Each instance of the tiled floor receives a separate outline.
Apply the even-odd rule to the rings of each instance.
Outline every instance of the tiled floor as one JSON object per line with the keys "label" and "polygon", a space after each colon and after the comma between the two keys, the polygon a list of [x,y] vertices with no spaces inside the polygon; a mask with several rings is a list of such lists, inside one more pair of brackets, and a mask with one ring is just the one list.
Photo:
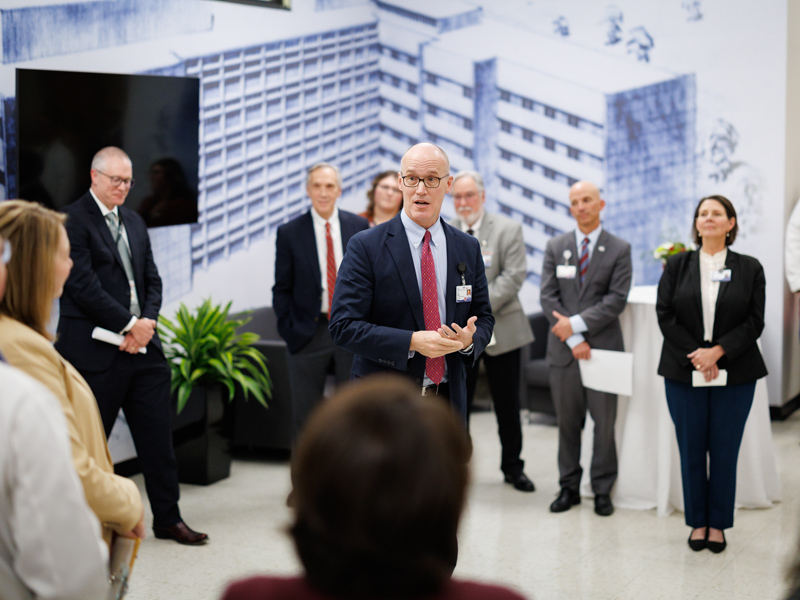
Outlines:
{"label": "tiled floor", "polygon": [[[686,544],[689,531],[680,512],[661,519],[652,511],[617,510],[610,519],[594,516],[591,499],[563,514],[550,514],[547,507],[558,491],[556,463],[556,429],[550,425],[524,425],[526,471],[538,487],[534,494],[519,493],[503,483],[498,469],[499,447],[493,413],[480,413],[473,416],[473,484],[459,539],[460,552],[456,576],[504,583],[537,600],[586,599],[779,600],[783,597],[785,565],[795,552],[800,526],[800,411],[784,422],[772,424],[784,502],[763,510],[737,510],[735,527],[727,533],[728,549],[718,556],[706,551],[694,554]],[[230,478],[209,487],[182,486],[181,512],[192,527],[209,533],[212,541],[204,547],[186,547],[148,537],[142,544],[127,599],[132,600],[197,600],[218,598],[226,581],[251,573],[292,574],[300,568],[285,530],[290,518],[284,501],[289,490],[288,464],[258,460],[235,460]]]}

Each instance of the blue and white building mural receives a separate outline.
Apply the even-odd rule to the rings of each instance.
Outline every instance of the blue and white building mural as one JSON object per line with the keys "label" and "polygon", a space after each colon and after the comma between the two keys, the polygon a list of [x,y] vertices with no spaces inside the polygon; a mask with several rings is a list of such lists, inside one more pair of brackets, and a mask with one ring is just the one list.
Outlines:
{"label": "blue and white building mural", "polygon": [[523,224],[529,271],[522,295],[527,311],[537,310],[542,256],[547,239],[574,226],[568,210],[568,187],[586,178],[599,184],[607,203],[603,226],[633,243],[636,284],[656,284],[661,269],[650,253],[663,240],[688,241],[692,210],[700,197],[714,192],[730,196],[740,213],[740,251],[758,256],[767,269],[769,318],[763,341],[773,379],[769,385],[773,403],[779,403],[782,326],[782,221],[767,214],[783,215],[783,167],[786,52],[786,1],[666,0],[623,0],[610,5],[582,0],[294,0],[291,12],[210,0],[0,1],[2,24],[0,187],[6,196],[15,190],[13,141],[14,67],[199,77],[201,81],[199,224],[152,230],[157,261],[166,282],[166,313],[180,301],[192,304],[209,295],[242,309],[271,304],[275,228],[308,209],[304,172],[313,163],[327,159],[343,168],[343,208],[360,212],[366,204],[365,189],[377,171],[398,168],[402,153],[417,141],[433,141],[447,150],[454,170],[477,169],[486,177],[488,209],[509,215]]}

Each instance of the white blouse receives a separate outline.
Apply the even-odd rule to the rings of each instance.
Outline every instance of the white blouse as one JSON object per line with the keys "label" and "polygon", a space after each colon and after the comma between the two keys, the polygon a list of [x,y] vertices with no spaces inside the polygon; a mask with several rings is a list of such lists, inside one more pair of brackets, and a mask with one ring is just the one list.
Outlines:
{"label": "white blouse", "polygon": [[712,281],[711,276],[712,272],[719,271],[725,268],[725,263],[727,256],[727,248],[713,255],[707,253],[702,248],[699,252],[700,256],[700,276],[702,307],[704,330],[704,340],[710,342],[713,338],[713,331],[715,316],[715,309],[720,285],[720,281]]}

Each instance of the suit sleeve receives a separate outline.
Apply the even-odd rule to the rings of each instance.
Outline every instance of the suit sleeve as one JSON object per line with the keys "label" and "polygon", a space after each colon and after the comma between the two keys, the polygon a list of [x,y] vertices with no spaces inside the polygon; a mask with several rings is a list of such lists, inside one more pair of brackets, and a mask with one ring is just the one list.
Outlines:
{"label": "suit sleeve", "polygon": [[501,236],[500,243],[504,248],[495,259],[501,260],[499,275],[488,284],[489,290],[489,297],[492,308],[495,312],[499,311],[507,304],[516,298],[524,282],[527,272],[524,242],[521,225],[516,224],[513,230]]}
{"label": "suit sleeve", "polygon": [[[475,272],[475,279],[472,292],[473,299],[470,303],[470,317],[476,316],[476,331],[472,338],[473,350],[470,354],[460,354],[468,366],[474,366],[478,358],[483,352],[491,339],[495,321],[492,311],[492,305],[490,299],[490,288],[485,275],[485,268],[479,245],[475,240],[476,249]],[[467,323],[458,323],[463,327]]]}
{"label": "suit sleeve", "polygon": [[798,200],[790,216],[786,230],[785,255],[785,271],[786,277],[790,290],[795,293],[800,291],[800,200]]}
{"label": "suit sleeve", "polygon": [[[72,451],[74,467],[81,481],[88,504],[103,524],[110,527],[119,533],[129,532],[139,521],[142,513],[142,500],[137,486],[133,481],[102,469],[91,455],[79,434],[78,422],[80,418],[76,413],[70,398],[63,367],[54,348],[51,356],[44,355],[33,343],[29,344],[20,340],[7,352],[9,361],[15,366],[41,383],[53,393],[61,405],[67,425]],[[98,430],[96,434],[105,437],[103,430]]]}
{"label": "suit sleeve", "polygon": [[631,246],[624,242],[624,247],[616,259],[607,291],[600,301],[579,313],[587,327],[587,333],[591,334],[603,329],[618,318],[625,308],[631,285],[632,277]]}
{"label": "suit sleeve", "polygon": [[376,362],[392,364],[393,369],[406,370],[411,339],[413,331],[374,324],[370,322],[370,315],[373,310],[375,287],[374,271],[369,254],[364,246],[361,237],[357,235],[350,240],[338,274],[333,299],[331,319],[329,327],[333,341],[338,346]]}
{"label": "suit sleeve", "polygon": [[294,285],[294,258],[288,241],[285,227],[279,227],[277,231],[276,242],[275,269],[275,281],[272,291],[272,301],[282,336],[284,330],[290,330],[292,292]]}
{"label": "suit sleeve", "polygon": [[692,362],[686,355],[697,349],[701,344],[679,320],[676,311],[676,306],[673,298],[679,279],[679,264],[682,257],[676,257],[668,260],[658,285],[656,310],[659,326],[666,342],[678,350],[677,355],[681,361],[682,366],[687,366]]}
{"label": "suit sleeve", "polygon": [[142,313],[142,317],[157,320],[161,308],[162,300],[162,282],[153,255],[149,236],[146,226],[139,216],[134,216],[141,221],[140,225],[142,229],[139,235],[143,241],[144,247],[144,290],[137,290],[143,301],[141,309]]}
{"label": "suit sleeve", "polygon": [[719,338],[717,342],[722,346],[729,360],[734,360],[754,345],[762,333],[764,326],[765,294],[766,283],[762,265],[753,259],[755,263],[755,269],[750,286],[751,292],[748,311],[745,319]]}
{"label": "suit sleeve", "polygon": [[556,311],[563,315],[569,315],[569,310],[562,304],[560,289],[556,275],[556,263],[552,241],[551,239],[546,246],[541,278],[540,297],[540,303],[544,314],[552,326],[557,321],[551,312]]}
{"label": "suit sleeve", "polygon": [[96,324],[106,329],[117,332],[122,330],[131,319],[130,311],[104,290],[92,266],[92,254],[90,236],[86,220],[77,216],[71,211],[65,224],[71,247],[71,257],[73,261],[73,267],[65,285],[65,290],[82,311],[86,315]]}

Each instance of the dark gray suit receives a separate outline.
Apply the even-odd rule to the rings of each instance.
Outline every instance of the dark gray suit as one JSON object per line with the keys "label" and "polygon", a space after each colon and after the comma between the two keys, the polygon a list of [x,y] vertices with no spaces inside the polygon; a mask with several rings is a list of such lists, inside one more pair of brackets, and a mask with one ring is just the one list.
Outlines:
{"label": "dark gray suit", "polygon": [[[557,321],[552,314],[554,310],[565,316],[581,315],[588,329],[583,335],[591,348],[623,351],[624,345],[618,317],[625,307],[632,277],[631,250],[630,244],[602,230],[594,247],[583,285],[577,276],[573,279],[556,278],[556,266],[564,264],[577,265],[579,255],[573,230],[552,239],[547,244],[542,271],[541,292],[542,309],[552,325]],[[568,345],[550,331],[546,353],[550,366],[550,379],[559,430],[559,446],[558,459],[561,487],[578,492],[582,471],[580,464],[581,432],[587,407],[595,423],[593,456],[591,467],[592,488],[595,494],[609,494],[617,475],[617,461],[614,434],[617,400],[616,395],[586,389],[582,386],[578,365]],[[563,256],[568,249],[570,258],[566,260]]]}

